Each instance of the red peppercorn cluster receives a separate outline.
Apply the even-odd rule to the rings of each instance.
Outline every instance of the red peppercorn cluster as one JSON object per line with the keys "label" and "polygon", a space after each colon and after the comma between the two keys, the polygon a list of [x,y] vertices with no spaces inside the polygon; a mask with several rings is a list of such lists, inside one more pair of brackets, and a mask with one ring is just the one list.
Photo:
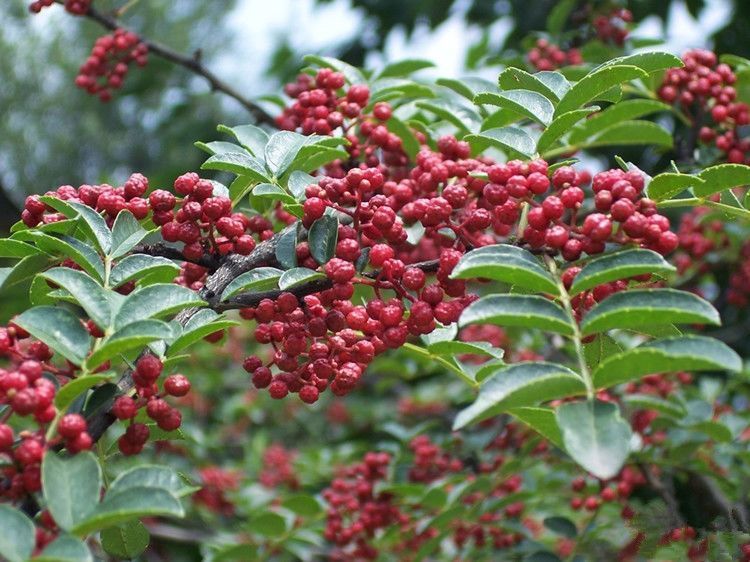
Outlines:
{"label": "red peppercorn cluster", "polygon": [[262,468],[259,478],[259,482],[264,486],[270,488],[276,488],[281,486],[285,486],[291,489],[295,489],[299,487],[299,482],[295,468],[293,463],[296,456],[296,452],[285,448],[282,444],[273,444],[266,448],[263,454],[262,461]]}
{"label": "red peppercorn cluster", "polygon": [[737,78],[729,65],[718,62],[716,55],[711,51],[696,49],[686,52],[683,57],[684,67],[668,69],[658,93],[663,102],[678,104],[691,121],[700,127],[699,140],[707,144],[712,144],[725,155],[727,162],[750,164],[750,139],[741,137],[738,127],[750,124],[750,105],[737,100],[737,92],[734,86]]}
{"label": "red peppercorn cluster", "polygon": [[571,483],[571,488],[574,494],[570,501],[570,505],[573,510],[579,510],[596,511],[604,503],[609,503],[618,501],[623,504],[622,517],[627,520],[633,517],[632,509],[627,502],[635,489],[646,484],[646,479],[641,472],[627,465],[616,477],[606,482],[601,481],[591,482],[585,477],[576,477]]}
{"label": "red peppercorn cluster", "polygon": [[750,301],[750,243],[744,242],[738,249],[732,245],[721,221],[711,218],[711,210],[707,207],[697,207],[681,216],[678,234],[680,252],[675,256],[674,261],[680,275],[684,276],[691,281],[691,290],[701,293],[701,279],[714,273],[719,264],[727,266],[730,272],[729,280],[724,297],[730,305],[742,308],[746,307]]}
{"label": "red peppercorn cluster", "polygon": [[[270,220],[258,215],[250,217],[242,213],[232,212],[232,200],[223,195],[215,194],[213,182],[201,178],[193,172],[179,176],[174,183],[174,191],[183,197],[178,200],[171,192],[164,190],[153,191],[149,196],[148,201],[154,213],[153,219],[156,224],[161,226],[162,237],[168,242],[180,242],[184,244],[182,251],[187,261],[197,261],[206,254],[222,256],[232,252],[245,256],[255,249],[257,242],[255,236],[264,241],[274,235]],[[200,270],[194,269],[189,272],[186,279],[192,279],[191,283],[201,280],[202,276],[198,276]]]}
{"label": "red peppercorn cluster", "polygon": [[[372,452],[365,455],[363,462],[344,468],[322,494],[329,505],[325,538],[337,546],[330,560],[375,559],[379,554],[370,541],[379,529],[398,526],[404,539],[392,548],[401,560],[409,560],[421,545],[438,535],[437,528],[418,529],[418,523],[425,515],[425,506],[410,503],[387,492],[377,492],[378,483],[385,480],[390,470],[401,473],[399,467],[392,467],[389,454]],[[478,548],[489,546],[496,549],[510,548],[522,541],[524,536],[517,529],[517,521],[523,514],[526,505],[520,501],[508,502],[502,512],[477,513],[476,518],[453,521],[451,529],[453,542],[458,549],[471,543]],[[413,483],[434,484],[449,476],[460,476],[472,482],[477,475],[467,470],[462,461],[431,441],[427,436],[418,436],[409,443],[413,458],[406,471],[408,481]],[[478,505],[490,498],[501,499],[517,494],[523,485],[519,474],[500,477],[489,492],[470,492],[460,500],[468,506]],[[529,432],[503,431],[504,437],[488,448],[518,451]],[[493,460],[479,464],[479,473],[496,474],[503,461],[502,455],[494,455]],[[529,519],[522,522],[526,527],[537,530],[537,521]],[[445,491],[451,491],[451,480],[445,480]]]}
{"label": "red peppercorn cluster", "polygon": [[[577,260],[583,252],[591,255],[603,252],[606,243],[635,244],[665,254],[677,249],[678,237],[669,230],[670,224],[668,218],[657,213],[655,202],[643,197],[644,178],[641,172],[615,169],[599,173],[592,180],[595,212],[581,218],[580,211],[585,196],[580,175],[571,167],[560,167],[552,175],[551,182],[554,192],[539,203],[534,202],[528,213],[527,226],[522,236],[532,248],[539,249],[545,247],[560,251],[564,259],[571,261]],[[508,223],[518,214],[518,199],[529,199],[535,194],[544,194],[550,184],[540,172],[532,172],[523,177],[500,165],[488,169],[489,180],[499,187],[485,188],[485,194],[493,197],[495,202],[506,201],[493,209],[502,222]],[[614,229],[614,223],[619,223],[620,228]]]}
{"label": "red peppercorn cluster", "polygon": [[[121,88],[132,63],[142,67],[146,65],[148,48],[146,44],[140,40],[136,34],[122,29],[117,29],[111,34],[105,35],[97,39],[88,58],[80,68],[75,81],[75,85],[93,95],[97,95],[102,102],[110,101],[114,90]],[[71,2],[77,5],[80,2]]]}
{"label": "red peppercorn cluster", "polygon": [[[65,0],[64,7],[70,14],[81,16],[79,15],[84,15],[88,12],[93,0]],[[41,10],[54,4],[56,0],[35,0],[28,6],[31,13],[39,13]]]}
{"label": "red peppercorn cluster", "polygon": [[[275,120],[280,129],[298,131],[304,134],[330,135],[339,130],[349,143],[345,148],[352,157],[374,167],[381,160],[390,166],[405,166],[409,160],[402,150],[402,139],[388,130],[386,124],[392,115],[392,107],[386,102],[375,103],[370,114],[363,113],[370,99],[370,89],[364,84],[347,85],[344,75],[326,68],[318,71],[315,77],[305,74],[299,75],[295,83],[286,84],[284,92],[294,100]],[[328,170],[341,169],[335,162]]]}
{"label": "red peppercorn cluster", "polygon": [[199,473],[202,485],[200,489],[193,496],[193,500],[213,512],[230,518],[235,512],[235,505],[227,496],[228,492],[236,491],[239,488],[241,480],[241,474],[235,471],[227,470],[217,466],[211,466],[200,469]]}
{"label": "red peppercorn cluster", "polygon": [[416,437],[410,442],[409,447],[414,455],[413,463],[409,471],[408,477],[412,482],[429,483],[439,479],[449,472],[457,472],[463,469],[463,464],[461,460],[453,457],[436,444],[432,443],[428,436],[421,435]]}
{"label": "red peppercorn cluster", "polygon": [[558,46],[544,38],[540,38],[536,42],[535,46],[528,52],[528,59],[531,65],[538,71],[551,71],[565,66],[574,65],[579,65],[583,63],[583,58],[580,51],[574,47],[564,51]]}
{"label": "red peppercorn cluster", "polygon": [[[133,214],[139,220],[147,217],[150,211],[149,202],[144,196],[149,187],[148,179],[141,174],[137,173],[131,175],[122,186],[114,187],[108,184],[94,185],[85,184],[75,188],[70,185],[63,185],[53,191],[49,191],[45,195],[64,201],[82,203],[105,214],[108,225],[112,225],[118,213],[126,209]],[[31,195],[26,198],[21,218],[25,225],[29,227],[60,221],[66,218],[63,214],[41,201],[38,195]]]}
{"label": "red peppercorn cluster", "polygon": [[612,43],[621,47],[624,43],[629,33],[628,24],[632,23],[633,17],[632,13],[628,10],[623,8],[612,10],[609,14],[595,16],[592,22],[593,27],[599,40],[606,43]]}
{"label": "red peppercorn cluster", "polygon": [[366,454],[362,462],[346,468],[332,481],[331,486],[323,491],[323,497],[329,505],[324,536],[328,541],[334,543],[341,551],[331,559],[352,560],[375,560],[379,552],[367,541],[378,530],[397,524],[406,524],[408,520],[393,503],[393,495],[374,491],[376,484],[386,478],[391,459],[390,454],[370,452]]}
{"label": "red peppercorn cluster", "polygon": [[[58,389],[53,379],[62,385],[76,377],[76,370],[70,363],[58,364],[51,349],[45,344],[30,337],[28,333],[12,323],[5,327],[0,327],[0,357],[8,361],[6,367],[0,369],[0,405],[9,406],[0,419],[0,499],[19,500],[41,489],[40,464],[45,451],[50,446],[62,445],[72,454],[91,448],[92,440],[88,433],[86,421],[79,414],[70,414],[57,418],[58,411],[53,403]],[[12,414],[31,421],[23,431],[16,433],[7,421]],[[52,423],[57,423],[54,437],[48,442],[45,437]]]}
{"label": "red peppercorn cluster", "polygon": [[159,392],[157,382],[163,372],[163,364],[155,355],[145,354],[137,360],[132,376],[136,392],[135,396],[124,395],[117,398],[113,404],[112,413],[117,419],[130,422],[125,432],[118,440],[118,446],[123,455],[134,455],[141,452],[150,435],[149,425],[133,421],[140,409],[145,408],[147,416],[155,422],[158,427],[164,431],[174,431],[180,427],[182,420],[181,413],[164,399],[166,396],[183,397],[191,390],[191,382],[182,374],[173,374],[165,378],[162,385],[163,391]]}

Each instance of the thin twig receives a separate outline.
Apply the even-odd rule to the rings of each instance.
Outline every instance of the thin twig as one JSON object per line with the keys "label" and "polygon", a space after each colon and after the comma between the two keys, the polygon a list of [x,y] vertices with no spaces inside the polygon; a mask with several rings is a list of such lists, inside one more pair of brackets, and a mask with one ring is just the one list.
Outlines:
{"label": "thin twig", "polygon": [[679,506],[675,497],[671,490],[667,488],[663,482],[659,478],[655,477],[650,468],[645,463],[636,463],[639,469],[645,478],[650,488],[659,495],[666,505],[669,515],[671,528],[678,528],[685,524],[680,512]]}
{"label": "thin twig", "polygon": [[[236,89],[221,79],[203,64],[200,56],[200,52],[196,52],[194,56],[187,56],[174,50],[163,44],[143,37],[136,33],[140,39],[147,47],[149,52],[163,59],[183,67],[204,78],[210,85],[212,90],[221,92],[239,102],[254,118],[257,123],[276,127],[274,118],[261,107],[246,97]],[[109,30],[124,29],[114,16],[105,14],[91,6],[84,16]],[[63,4],[63,0],[55,0],[59,4]]]}

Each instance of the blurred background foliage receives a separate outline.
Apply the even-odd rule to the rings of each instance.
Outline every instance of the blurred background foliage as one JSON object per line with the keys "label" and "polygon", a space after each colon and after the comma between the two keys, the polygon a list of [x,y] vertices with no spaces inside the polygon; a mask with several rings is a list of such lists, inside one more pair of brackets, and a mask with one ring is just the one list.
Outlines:
{"label": "blurred background foliage", "polygon": [[[132,71],[114,101],[105,105],[72,85],[77,70],[102,30],[95,22],[69,16],[60,8],[51,8],[34,17],[29,16],[26,0],[10,0],[0,3],[0,50],[0,187],[0,230],[6,230],[16,219],[18,207],[28,193],[42,192],[67,183],[121,181],[132,171],[144,172],[156,186],[168,184],[178,173],[198,167],[202,155],[190,145],[195,140],[211,138],[217,123],[237,124],[251,120],[246,111],[231,99],[210,92],[204,80],[183,69],[152,56],[146,68]],[[409,54],[411,47],[442,51],[457,64],[439,66],[435,73],[456,76],[481,64],[486,67],[501,50],[520,50],[530,32],[545,28],[545,21],[557,0],[292,0],[271,6],[257,0],[151,0],[131,4],[121,22],[145,37],[160,41],[187,55],[199,50],[207,66],[254,98],[270,92],[295,75],[304,53],[321,52],[361,66]],[[678,27],[677,46],[715,46],[718,51],[750,56],[750,42],[742,40],[750,24],[750,3],[742,0],[635,0],[628,3],[637,22],[648,16],[651,26]],[[124,4],[112,0],[96,0],[96,6],[105,13]],[[714,27],[699,24],[720,12],[727,16]],[[686,15],[700,23],[684,29]]]}

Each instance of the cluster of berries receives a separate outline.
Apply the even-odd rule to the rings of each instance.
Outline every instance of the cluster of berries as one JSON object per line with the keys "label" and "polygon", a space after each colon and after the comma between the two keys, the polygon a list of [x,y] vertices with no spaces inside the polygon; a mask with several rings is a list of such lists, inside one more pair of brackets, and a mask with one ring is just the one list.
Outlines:
{"label": "cluster of berries", "polygon": [[81,66],[75,80],[75,84],[90,94],[98,96],[103,103],[111,100],[114,90],[121,88],[128,73],[130,65],[134,63],[140,67],[146,66],[147,60],[148,46],[135,34],[129,31],[117,28],[113,33],[99,37],[96,41],[88,58]]}
{"label": "cluster of berries", "polygon": [[565,51],[557,45],[544,38],[541,38],[536,41],[535,45],[529,52],[527,56],[530,63],[537,71],[551,71],[565,66],[574,65],[579,65],[584,62],[580,51],[576,48],[571,48]]}
{"label": "cluster of berries", "polygon": [[609,14],[595,16],[592,21],[592,25],[596,33],[597,38],[603,42],[608,43],[612,43],[618,46],[622,47],[629,33],[628,24],[632,23],[633,19],[632,13],[628,10],[623,8],[612,10]]}
{"label": "cluster of berries", "polygon": [[148,417],[154,421],[159,428],[165,431],[173,431],[179,428],[182,422],[181,412],[164,401],[165,396],[183,397],[191,390],[191,382],[182,374],[173,374],[165,378],[162,385],[163,391],[159,391],[157,382],[163,372],[163,364],[155,355],[145,354],[137,360],[132,376],[135,384],[136,396],[123,395],[116,399],[112,408],[112,414],[120,420],[130,422],[125,432],[118,440],[118,445],[121,452],[126,455],[134,455],[141,452],[150,435],[149,425],[133,421],[140,409],[144,407]]}
{"label": "cluster of berries", "polygon": [[[419,529],[417,523],[425,514],[425,506],[408,502],[386,491],[378,492],[379,484],[386,479],[391,471],[399,475],[402,468],[394,466],[391,457],[386,453],[369,452],[365,456],[362,462],[343,468],[322,495],[329,505],[325,538],[336,546],[330,560],[375,559],[380,554],[371,541],[377,530],[398,525],[404,540],[391,548],[401,559],[408,560],[427,541],[438,535],[438,529],[430,527]],[[492,459],[479,464],[474,472],[470,471],[462,461],[423,435],[415,438],[409,444],[412,460],[404,472],[411,483],[434,484],[448,477],[462,475],[471,482],[479,474],[497,475],[498,479],[490,491],[469,492],[460,500],[468,507],[483,502],[489,497],[496,499],[511,498],[521,490],[522,480],[519,474],[498,475],[498,469],[505,460],[498,450],[515,454],[531,435],[525,431],[516,431],[515,424],[510,424],[487,449],[492,451]],[[502,511],[478,513],[475,520],[458,520],[452,523],[451,531],[454,547],[461,548],[471,543],[478,548],[489,546],[495,549],[511,548],[523,540],[523,534],[519,532],[517,520],[524,514],[525,506],[522,501],[509,501]],[[536,529],[536,522],[530,519],[522,522],[530,529]],[[445,481],[446,491],[451,488],[450,479]]]}
{"label": "cluster of berries", "polygon": [[285,486],[291,489],[296,489],[300,486],[296,470],[293,463],[296,456],[296,452],[288,449],[280,444],[273,444],[265,449],[262,458],[262,469],[258,479],[261,484],[268,488],[276,488],[281,486]]}
{"label": "cluster of berries", "polygon": [[698,137],[701,142],[714,145],[725,157],[728,162],[750,164],[750,139],[741,137],[739,127],[750,123],[750,105],[737,100],[737,92],[734,85],[738,79],[728,64],[719,63],[716,54],[706,50],[696,49],[686,52],[683,57],[684,67],[668,69],[665,74],[663,82],[658,92],[660,98],[667,103],[677,103],[692,122],[700,127]]}
{"label": "cluster of berries", "polygon": [[[93,0],[65,0],[64,5],[65,10],[71,14],[80,16],[84,15],[88,12]],[[39,13],[41,10],[54,4],[56,0],[35,0],[28,6],[31,13]]]}
{"label": "cluster of berries", "polygon": [[[149,205],[154,212],[153,219],[154,223],[161,226],[161,234],[165,241],[174,243],[179,242],[183,243],[182,253],[187,261],[197,261],[205,255],[223,256],[229,253],[247,255],[255,249],[257,242],[255,236],[260,240],[265,240],[274,235],[271,222],[260,215],[248,216],[242,213],[232,212],[232,203],[228,196],[215,194],[214,183],[191,172],[179,176],[174,183],[174,191],[183,198],[177,199],[171,192],[164,190],[153,191],[149,196]],[[198,270],[192,271],[188,277],[192,279],[198,275]],[[174,210],[179,202],[179,209]]]}
{"label": "cluster of berries", "polygon": [[240,472],[227,470],[217,466],[209,466],[199,470],[200,479],[202,486],[192,497],[194,502],[203,506],[212,512],[217,513],[226,517],[231,517],[235,512],[235,505],[227,496],[228,492],[236,491],[240,487],[241,477]]}
{"label": "cluster of berries", "polygon": [[[0,420],[0,462],[3,466],[0,472],[0,498],[16,500],[41,490],[40,465],[45,450],[50,446],[62,445],[72,454],[91,448],[92,441],[84,418],[77,414],[68,414],[58,418],[58,411],[54,405],[57,388],[55,381],[62,385],[76,376],[75,367],[68,363],[60,366],[53,362],[54,353],[47,345],[30,337],[28,333],[13,323],[0,328],[0,356],[8,361],[6,368],[0,369],[0,404],[9,407]],[[16,434],[11,426],[6,423],[9,417],[14,414],[22,418],[32,417],[36,427],[29,427]],[[56,424],[55,436],[48,442],[46,438],[47,430],[52,423]]]}
{"label": "cluster of berries", "polygon": [[305,74],[299,75],[295,83],[287,84],[284,89],[285,93],[294,100],[275,121],[281,130],[299,131],[304,134],[332,135],[337,130],[349,141],[346,149],[352,158],[364,162],[369,166],[376,166],[381,161],[390,166],[405,166],[409,159],[403,151],[401,138],[387,128],[387,121],[392,117],[392,108],[387,102],[376,102],[369,113],[364,113],[370,100],[370,89],[364,84],[348,85],[343,74],[325,68],[318,71],[315,77]]}
{"label": "cluster of berries", "polygon": [[679,240],[679,253],[673,258],[679,274],[690,281],[692,290],[701,293],[701,281],[707,276],[715,275],[718,264],[727,266],[730,270],[728,287],[724,296],[727,304],[744,309],[750,302],[750,243],[744,242],[737,248],[732,244],[721,220],[712,217],[712,210],[707,207],[698,207],[682,215],[677,233]]}

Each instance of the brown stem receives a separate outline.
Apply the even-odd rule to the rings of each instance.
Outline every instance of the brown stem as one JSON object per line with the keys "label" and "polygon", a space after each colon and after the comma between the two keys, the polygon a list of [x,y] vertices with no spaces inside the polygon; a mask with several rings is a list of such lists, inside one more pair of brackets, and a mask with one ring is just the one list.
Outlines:
{"label": "brown stem", "polygon": [[[163,59],[183,67],[204,78],[209,84],[212,90],[221,92],[239,102],[254,118],[257,123],[276,127],[274,118],[261,107],[246,97],[236,89],[221,79],[202,63],[199,50],[192,56],[187,56],[172,49],[165,45],[155,41],[144,38],[137,34],[142,42],[147,46],[149,52]],[[117,21],[116,17],[102,13],[91,6],[84,16],[105,28],[113,31],[117,29],[125,29]],[[63,0],[55,0],[59,4],[63,4]]]}

